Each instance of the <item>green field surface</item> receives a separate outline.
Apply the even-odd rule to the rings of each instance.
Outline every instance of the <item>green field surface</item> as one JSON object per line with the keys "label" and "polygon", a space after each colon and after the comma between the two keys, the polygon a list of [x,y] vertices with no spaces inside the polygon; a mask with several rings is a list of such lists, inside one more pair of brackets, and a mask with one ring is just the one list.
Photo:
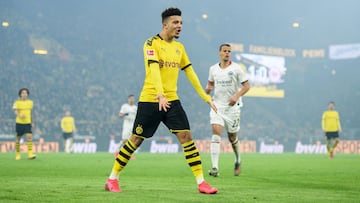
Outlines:
{"label": "green field surface", "polygon": [[209,154],[201,153],[204,169],[204,174],[207,181],[219,189],[219,193],[214,195],[199,194],[195,180],[181,153],[175,154],[160,154],[138,153],[135,160],[131,160],[120,176],[120,185],[123,191],[122,193],[111,193],[104,190],[104,185],[113,164],[113,155],[108,153],[84,154],[68,154],[60,153],[38,154],[36,160],[26,160],[26,154],[22,154],[22,159],[16,162],[14,153],[2,153],[0,157],[0,202],[105,202],[123,202],[127,203],[140,202],[222,202],[226,203],[237,202],[360,202],[360,155],[336,155],[334,159],[330,159],[323,155],[273,154],[242,154],[242,174],[237,177],[233,176],[233,154],[221,154],[220,161],[220,177],[209,177],[207,173],[211,165]]}

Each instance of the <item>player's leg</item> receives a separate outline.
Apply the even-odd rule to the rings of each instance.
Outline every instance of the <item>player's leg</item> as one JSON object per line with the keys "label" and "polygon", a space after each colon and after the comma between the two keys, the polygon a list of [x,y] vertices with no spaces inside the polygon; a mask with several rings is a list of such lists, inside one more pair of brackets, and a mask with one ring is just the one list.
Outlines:
{"label": "player's leg", "polygon": [[224,119],[211,109],[210,114],[210,122],[212,129],[212,134],[210,146],[210,153],[211,157],[212,167],[209,171],[209,175],[212,176],[217,177],[219,174],[219,160],[221,149],[221,139],[222,131],[224,124]]}
{"label": "player's leg", "polygon": [[24,129],[24,125],[16,123],[16,127],[15,125],[16,131],[16,135],[15,146],[16,156],[16,160],[20,160],[21,158],[20,145],[21,137],[25,134]]}
{"label": "player's leg", "polygon": [[21,136],[16,135],[15,146],[16,156],[16,160],[20,160],[21,158],[20,148],[20,144]]}
{"label": "player's leg", "polygon": [[28,155],[28,159],[35,159],[36,157],[36,156],[33,152],[33,150],[32,133],[26,133],[25,136],[26,134],[27,141]]}
{"label": "player's leg", "polygon": [[238,139],[237,133],[228,133],[228,137],[229,141],[231,144],[233,151],[235,155],[235,162],[234,171],[234,175],[237,176],[241,173],[241,164],[240,147],[240,143]]}
{"label": "player's leg", "polygon": [[125,167],[129,161],[132,155],[136,150],[142,143],[145,138],[152,137],[154,133],[159,125],[161,120],[158,109],[158,103],[153,103],[139,102],[138,107],[137,113],[134,124],[133,129],[133,133],[126,143],[121,147],[117,156],[114,162],[111,173],[105,185],[105,189],[111,192],[121,192],[118,181],[119,175],[120,173]]}
{"label": "player's leg", "polygon": [[204,178],[201,159],[199,152],[191,135],[189,131],[185,131],[181,132],[175,133],[183,149],[184,154],[186,161],[190,167],[192,172],[196,179],[198,186],[199,193],[214,194],[218,192],[217,188],[214,188],[209,185],[204,179]]}
{"label": "player's leg", "polygon": [[333,141],[332,145],[330,149],[330,158],[334,158],[334,151],[339,142],[339,136],[338,132],[334,132],[333,134],[332,132],[332,137]]}
{"label": "player's leg", "polygon": [[334,151],[338,144],[340,142],[339,137],[335,137],[334,140],[332,147],[331,146],[332,151]]}
{"label": "player's leg", "polygon": [[210,146],[210,152],[212,164],[212,169],[209,170],[209,175],[216,177],[219,175],[219,159],[221,148],[221,140],[222,128],[224,127],[218,124],[212,124],[212,136]]}
{"label": "player's leg", "polygon": [[327,150],[327,154],[331,159],[331,151],[332,141],[331,143],[332,139],[329,133],[327,132],[325,133],[326,145]]}
{"label": "player's leg", "polygon": [[235,107],[231,107],[231,109],[226,116],[230,119],[225,121],[225,125],[228,133],[228,137],[229,141],[231,144],[233,151],[235,155],[234,171],[234,175],[237,176],[240,174],[241,170],[241,166],[240,147],[240,143],[238,138],[237,133],[240,129],[240,110],[238,106],[233,106]]}
{"label": "player's leg", "polygon": [[72,134],[69,138],[69,145],[68,152],[71,153],[73,152],[73,146],[74,138]]}
{"label": "player's leg", "polygon": [[194,175],[198,185],[198,189],[200,193],[213,194],[217,193],[217,189],[210,186],[204,179],[202,164],[199,152],[191,135],[190,130],[190,126],[186,114],[181,105],[180,101],[175,101],[171,103],[171,107],[165,115],[166,118],[163,119],[164,124],[167,126],[170,131],[176,135],[183,149],[184,154],[186,161],[190,167],[193,174]]}

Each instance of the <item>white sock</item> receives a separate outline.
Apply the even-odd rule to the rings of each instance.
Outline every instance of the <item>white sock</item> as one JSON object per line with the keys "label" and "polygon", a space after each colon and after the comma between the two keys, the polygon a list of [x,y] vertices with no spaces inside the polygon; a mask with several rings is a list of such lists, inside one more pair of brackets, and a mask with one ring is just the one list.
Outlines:
{"label": "white sock", "polygon": [[241,162],[240,151],[240,143],[237,137],[235,141],[231,143],[232,145],[233,150],[235,154],[235,162],[239,163]]}
{"label": "white sock", "polygon": [[119,177],[117,176],[113,173],[111,173],[109,177],[109,179],[114,180],[114,179],[118,180]]}
{"label": "white sock", "polygon": [[221,140],[221,136],[217,135],[213,134],[215,135],[212,135],[212,138],[210,146],[211,157],[212,163],[212,167],[215,168],[219,169],[218,162],[219,162],[220,146]]}

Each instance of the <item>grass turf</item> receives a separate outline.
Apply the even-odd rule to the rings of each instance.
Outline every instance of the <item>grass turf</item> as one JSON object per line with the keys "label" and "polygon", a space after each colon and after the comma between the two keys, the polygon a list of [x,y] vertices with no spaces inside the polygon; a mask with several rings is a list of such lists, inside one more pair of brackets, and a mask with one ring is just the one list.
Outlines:
{"label": "grass turf", "polygon": [[323,155],[273,154],[242,154],[242,174],[237,177],[233,176],[233,154],[221,154],[220,161],[220,177],[208,177],[207,172],[211,165],[209,154],[202,154],[205,179],[220,190],[217,195],[209,195],[199,194],[194,178],[181,153],[175,154],[156,154],[142,153],[136,154],[136,160],[131,160],[121,175],[120,182],[123,193],[110,193],[104,190],[104,185],[113,164],[113,155],[108,153],[84,154],[67,154],[61,153],[39,154],[35,160],[26,160],[26,154],[22,154],[22,159],[16,162],[14,153],[0,154],[0,202],[113,202],[229,202],[360,202],[360,155],[336,155],[334,159],[330,159]]}

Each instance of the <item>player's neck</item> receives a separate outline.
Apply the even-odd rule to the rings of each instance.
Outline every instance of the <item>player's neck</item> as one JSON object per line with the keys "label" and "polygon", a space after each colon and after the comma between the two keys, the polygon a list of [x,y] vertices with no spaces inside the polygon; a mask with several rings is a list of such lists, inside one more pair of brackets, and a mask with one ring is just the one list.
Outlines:
{"label": "player's neck", "polygon": [[162,32],[158,35],[162,38],[161,39],[165,40],[165,41],[170,43],[171,42],[173,41],[174,37],[168,35],[164,32]]}
{"label": "player's neck", "polygon": [[231,65],[232,62],[230,61],[221,61],[219,64],[220,67],[222,68],[226,68]]}

